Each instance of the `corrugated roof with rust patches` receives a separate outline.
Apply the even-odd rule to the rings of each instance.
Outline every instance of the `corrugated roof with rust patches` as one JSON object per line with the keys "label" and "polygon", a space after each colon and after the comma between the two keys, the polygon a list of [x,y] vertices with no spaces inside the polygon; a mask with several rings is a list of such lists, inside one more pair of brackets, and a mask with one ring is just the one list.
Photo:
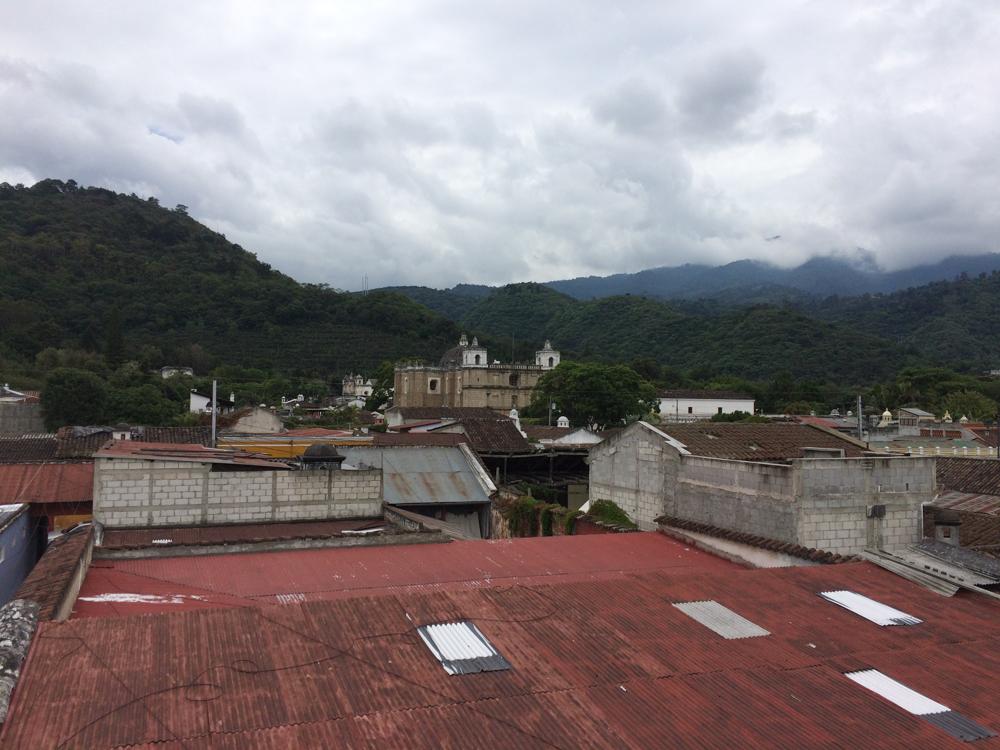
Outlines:
{"label": "corrugated roof with rust patches", "polygon": [[420,432],[377,432],[371,433],[373,437],[373,445],[378,447],[399,446],[453,446],[470,442],[469,438],[464,434],[418,431]]}
{"label": "corrugated roof with rust patches", "polygon": [[383,486],[383,499],[388,503],[402,506],[445,504],[487,504],[494,490],[488,476],[473,454],[464,452],[462,443],[458,446],[391,446],[387,447],[347,446],[337,448],[346,458],[346,462],[355,466],[365,465],[382,468]]}
{"label": "corrugated roof with rust patches", "polygon": [[[502,454],[531,453],[532,449],[528,441],[520,432],[511,419],[498,419],[494,418],[489,420],[481,419],[463,420],[459,423],[471,446],[478,454]],[[451,424],[442,429],[453,428]]]}
{"label": "corrugated roof with rust patches", "polygon": [[[843,673],[873,668],[994,731],[1000,728],[1000,691],[993,689],[1000,664],[1000,602],[963,593],[947,599],[868,563],[760,570],[689,568],[667,576],[659,569],[622,574],[613,561],[644,535],[606,536],[584,543],[584,537],[560,539],[560,552],[580,542],[603,561],[605,577],[558,576],[549,571],[548,539],[408,546],[415,569],[423,556],[451,551],[457,564],[477,544],[505,560],[519,554],[536,578],[489,579],[479,572],[477,586],[390,589],[364,569],[359,573],[383,588],[320,601],[287,600],[281,606],[216,608],[150,616],[83,619],[40,626],[0,738],[3,747],[350,747],[647,748],[651,747],[730,748],[814,747],[959,748],[966,746],[945,731],[854,684]],[[453,621],[471,621],[512,668],[469,675],[449,675],[416,633],[419,626]],[[924,620],[914,627],[881,628],[818,596],[818,592],[850,589]],[[676,603],[714,601],[770,634],[755,638],[726,639],[672,605]],[[358,550],[329,550],[328,580],[359,571]],[[981,740],[982,747],[1000,747],[1000,737]],[[255,574],[252,558],[243,568],[243,579]],[[439,562],[428,570],[453,567]]]}
{"label": "corrugated roof with rust patches", "polygon": [[343,430],[318,427],[312,427],[310,428],[303,428],[288,430],[278,434],[279,436],[290,437],[350,437],[354,434],[352,430]]}
{"label": "corrugated roof with rust patches", "polygon": [[936,474],[939,488],[961,492],[1000,496],[1000,460],[983,458],[939,457],[936,461]]}
{"label": "corrugated roof with rust patches", "polygon": [[948,491],[939,495],[932,503],[933,507],[972,513],[980,513],[990,515],[1000,515],[1000,496],[994,495]]}
{"label": "corrugated roof with rust patches", "polygon": [[497,412],[483,407],[447,407],[443,406],[429,407],[391,407],[386,412],[400,415],[405,421],[451,419],[456,420],[482,419],[493,420],[497,419]]}
{"label": "corrugated roof with rust patches", "polygon": [[20,502],[31,503],[91,502],[93,498],[93,480],[94,466],[92,462],[86,463],[59,463],[13,464],[0,465],[0,503]]}
{"label": "corrugated roof with rust patches", "polygon": [[120,550],[127,549],[168,548],[180,546],[198,546],[295,540],[300,539],[319,539],[343,536],[344,531],[374,528],[392,529],[392,525],[380,518],[373,519],[354,519],[323,521],[308,521],[280,523],[240,524],[168,528],[162,527],[147,529],[105,529],[100,548]]}
{"label": "corrugated roof with rust patches", "polygon": [[809,425],[794,423],[763,423],[757,424],[704,422],[689,424],[664,424],[657,428],[684,445],[692,455],[750,461],[784,461],[803,457],[807,448],[842,449],[846,457],[860,457],[866,455],[867,450],[856,442],[842,435]]}
{"label": "corrugated roof with rust patches", "polygon": [[276,470],[289,468],[290,464],[286,461],[248,452],[217,448],[212,448],[198,444],[153,443],[129,440],[114,440],[96,454],[97,458],[129,458],[151,460],[163,460],[190,461],[203,463],[235,465]]}
{"label": "corrugated roof with rust patches", "polygon": [[39,620],[50,620],[54,618],[59,607],[72,583],[83,555],[93,536],[93,527],[88,524],[71,530],[51,540],[44,553],[14,595],[14,599],[28,599],[40,604]]}

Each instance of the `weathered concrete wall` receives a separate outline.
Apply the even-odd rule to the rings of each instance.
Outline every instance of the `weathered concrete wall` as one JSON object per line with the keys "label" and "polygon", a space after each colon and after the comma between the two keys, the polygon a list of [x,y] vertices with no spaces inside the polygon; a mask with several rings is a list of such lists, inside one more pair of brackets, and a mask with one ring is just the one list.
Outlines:
{"label": "weathered concrete wall", "polygon": [[33,433],[45,433],[45,427],[40,405],[39,403],[16,402],[5,402],[0,404],[0,432]]}
{"label": "weathered concrete wall", "polygon": [[[894,457],[889,458],[835,459],[802,460],[793,462],[796,474],[796,494],[801,508],[798,521],[798,543],[843,554],[859,552],[866,547],[891,549],[919,542],[922,504],[933,500],[936,490],[935,460],[931,458]],[[875,505],[885,505],[885,518],[867,518],[867,509]]]}
{"label": "weathered concrete wall", "polygon": [[381,516],[382,494],[381,470],[293,471],[212,471],[212,465],[193,462],[99,458],[95,465],[94,520],[109,527],[198,525]]}
{"label": "weathered concrete wall", "polygon": [[[642,529],[656,528],[653,519],[665,515],[841,554],[857,554],[867,547],[891,549],[920,541],[921,504],[932,501],[936,490],[934,458],[799,459],[787,464],[770,464],[682,455],[663,438],[649,430],[636,425],[590,450],[590,498],[611,500],[621,507]],[[868,518],[869,506],[885,505],[885,518]]]}
{"label": "weathered concrete wall", "polygon": [[654,519],[664,514],[666,497],[673,497],[680,457],[677,452],[652,433],[645,430],[635,429],[621,434],[617,439],[600,444],[590,450],[590,500],[606,499],[612,501],[622,508],[635,523],[645,530],[655,530]]}
{"label": "weathered concrete wall", "polygon": [[680,470],[675,488],[668,488],[665,511],[668,515],[787,542],[801,543],[797,537],[797,510],[795,498],[793,469],[786,465],[686,456],[680,461]]}

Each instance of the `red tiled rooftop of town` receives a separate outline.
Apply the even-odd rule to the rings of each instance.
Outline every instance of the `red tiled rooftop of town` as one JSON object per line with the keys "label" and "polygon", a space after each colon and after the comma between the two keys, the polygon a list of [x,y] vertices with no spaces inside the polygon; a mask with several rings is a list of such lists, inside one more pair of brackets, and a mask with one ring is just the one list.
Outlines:
{"label": "red tiled rooftop of town", "polygon": [[[398,588],[368,550],[325,550],[313,578],[338,587],[336,576],[353,571],[376,587],[334,600],[208,609],[150,616],[90,618],[41,625],[23,672],[0,743],[4,747],[284,748],[288,747],[745,748],[806,747],[959,748],[965,745],[921,717],[908,713],[844,677],[846,671],[874,668],[990,729],[1000,729],[1000,693],[994,686],[1000,664],[1000,603],[964,592],[948,599],[867,563],[753,570],[702,560],[680,569],[669,565],[685,548],[651,533],[415,546],[407,551],[411,572],[395,579],[424,581],[422,587]],[[417,635],[418,625],[470,619],[511,664],[510,670],[449,677]],[[765,637],[725,640],[671,605],[675,602],[715,600],[770,632]],[[818,597],[817,592],[849,588],[923,619],[915,626],[880,627]],[[299,568],[279,559],[270,567],[292,590],[300,587]],[[245,564],[226,573],[250,594],[258,569]],[[448,580],[448,562],[481,579],[458,587]],[[205,575],[217,570],[218,559],[201,559]],[[589,574],[571,572],[594,555]],[[999,747],[1000,737],[978,741],[977,747]],[[489,579],[487,566],[505,577]],[[171,577],[185,573],[175,564]]]}

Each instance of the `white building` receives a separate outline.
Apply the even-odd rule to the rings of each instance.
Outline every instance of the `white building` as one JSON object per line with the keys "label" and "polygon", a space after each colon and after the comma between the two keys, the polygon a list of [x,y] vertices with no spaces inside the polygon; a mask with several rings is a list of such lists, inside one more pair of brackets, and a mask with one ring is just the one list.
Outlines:
{"label": "white building", "polygon": [[738,411],[753,414],[755,409],[754,397],[744,394],[726,391],[686,390],[669,390],[659,393],[659,414],[662,421],[675,422],[685,422],[706,420],[718,414],[730,414]]}
{"label": "white building", "polygon": [[[211,396],[202,394],[195,390],[191,390],[189,397],[189,411],[192,413],[204,413],[211,414],[213,409]],[[235,395],[231,394],[229,399],[218,398],[218,403],[217,412],[221,414],[227,414],[232,413],[235,409]]]}
{"label": "white building", "polygon": [[363,406],[364,399],[371,395],[374,389],[374,385],[372,380],[361,375],[349,374],[343,378],[342,385],[342,392],[343,396],[348,396],[361,397]]}

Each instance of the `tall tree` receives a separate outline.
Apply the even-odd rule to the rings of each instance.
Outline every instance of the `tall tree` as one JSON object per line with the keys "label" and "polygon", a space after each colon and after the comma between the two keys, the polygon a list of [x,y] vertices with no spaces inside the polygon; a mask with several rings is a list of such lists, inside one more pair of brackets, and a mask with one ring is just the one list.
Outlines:
{"label": "tall tree", "polygon": [[68,368],[58,368],[51,372],[46,381],[41,394],[41,404],[47,429],[53,430],[64,425],[77,425],[98,424],[105,420],[108,398],[108,392],[104,381],[92,372]]}
{"label": "tall tree", "polygon": [[117,368],[124,361],[124,343],[121,312],[119,308],[114,307],[107,319],[105,335],[105,358],[109,366],[113,369]]}
{"label": "tall tree", "polygon": [[610,365],[590,363],[564,362],[540,378],[531,411],[539,415],[546,412],[550,401],[556,404],[556,413],[566,416],[573,425],[585,425],[598,429],[640,418],[655,410],[655,388],[626,365]]}

